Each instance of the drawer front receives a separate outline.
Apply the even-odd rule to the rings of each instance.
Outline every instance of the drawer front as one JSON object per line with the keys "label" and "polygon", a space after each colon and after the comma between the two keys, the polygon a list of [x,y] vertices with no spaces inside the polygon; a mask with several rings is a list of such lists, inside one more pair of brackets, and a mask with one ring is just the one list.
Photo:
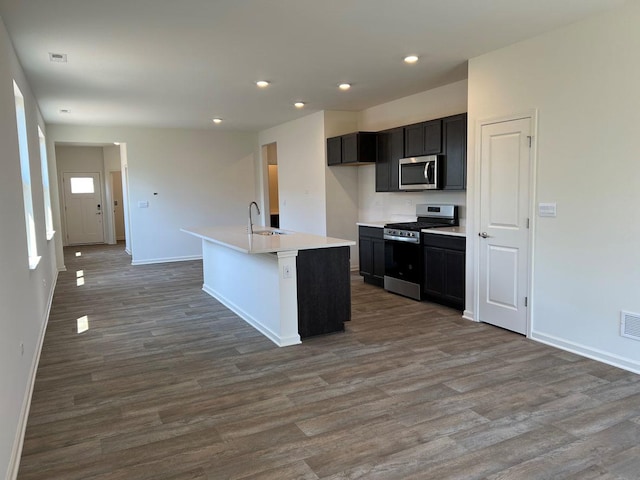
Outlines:
{"label": "drawer front", "polygon": [[452,236],[440,234],[426,234],[422,233],[422,245],[442,248],[452,250],[461,251],[465,251],[466,243],[466,238],[464,237]]}
{"label": "drawer front", "polygon": [[364,236],[382,239],[383,237],[383,228],[370,227],[366,226],[359,226],[359,234],[360,236]]}

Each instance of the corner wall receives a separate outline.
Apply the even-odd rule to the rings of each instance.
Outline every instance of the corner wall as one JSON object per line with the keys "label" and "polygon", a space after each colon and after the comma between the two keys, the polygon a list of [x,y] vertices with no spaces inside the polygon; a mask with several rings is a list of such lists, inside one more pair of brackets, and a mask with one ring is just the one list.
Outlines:
{"label": "corner wall", "polygon": [[[640,313],[640,249],[637,242],[640,237],[640,147],[636,136],[640,122],[640,56],[640,2],[627,2],[623,7],[592,17],[569,26],[473,59],[469,63],[469,141],[475,143],[477,121],[538,109],[537,181],[533,202],[557,202],[557,218],[533,218],[534,233],[531,338],[635,371],[640,373],[640,342],[620,336],[620,310]],[[469,235],[467,246],[467,309],[473,306],[476,237]],[[478,161],[475,150],[469,148],[468,204],[472,207],[478,195],[475,180]],[[473,232],[478,212],[472,208],[468,215]]]}
{"label": "corner wall", "polygon": [[[15,478],[17,472],[38,359],[57,275],[55,240],[59,232],[50,240],[46,239],[38,128],[48,135],[35,99],[24,76],[3,23],[0,18],[0,112],[0,143],[1,147],[0,166],[0,253],[0,392],[0,478]],[[14,78],[24,96],[37,248],[41,260],[34,270],[29,269],[18,142],[13,84]],[[55,165],[49,158],[49,169],[53,203],[55,199]],[[59,230],[59,224],[54,221],[54,229]]]}

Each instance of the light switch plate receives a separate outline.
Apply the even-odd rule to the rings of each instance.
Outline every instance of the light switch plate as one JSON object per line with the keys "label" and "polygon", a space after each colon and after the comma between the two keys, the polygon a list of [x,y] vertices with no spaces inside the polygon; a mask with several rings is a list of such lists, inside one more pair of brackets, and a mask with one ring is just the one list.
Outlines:
{"label": "light switch plate", "polygon": [[557,205],[554,201],[554,203],[538,203],[538,215],[541,217],[557,217]]}

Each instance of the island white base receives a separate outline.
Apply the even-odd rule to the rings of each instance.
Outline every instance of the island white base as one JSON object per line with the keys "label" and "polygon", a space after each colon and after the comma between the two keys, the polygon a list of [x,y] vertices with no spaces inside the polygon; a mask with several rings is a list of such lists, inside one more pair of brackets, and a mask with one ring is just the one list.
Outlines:
{"label": "island white base", "polygon": [[298,327],[297,283],[296,264],[297,250],[272,253],[248,254],[202,239],[203,257],[204,291],[215,298],[271,340],[277,345],[282,347],[301,343]]}

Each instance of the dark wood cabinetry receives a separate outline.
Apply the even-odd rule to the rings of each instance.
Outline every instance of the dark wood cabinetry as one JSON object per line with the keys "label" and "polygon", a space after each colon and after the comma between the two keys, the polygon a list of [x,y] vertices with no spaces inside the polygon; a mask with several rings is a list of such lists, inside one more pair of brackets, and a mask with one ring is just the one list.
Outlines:
{"label": "dark wood cabinetry", "polygon": [[424,277],[423,288],[424,298],[430,300],[463,310],[465,301],[465,253],[466,239],[462,237],[434,234],[422,234],[422,243],[424,251]]}
{"label": "dark wood cabinetry", "polygon": [[398,191],[399,182],[398,177],[399,159],[404,157],[404,128],[400,127],[384,131],[378,133],[376,168],[376,185],[375,187],[377,192],[391,192]]}
{"label": "dark wood cabinetry", "polygon": [[382,228],[359,226],[359,253],[360,275],[363,276],[365,282],[382,287],[384,283],[385,251]]}
{"label": "dark wood cabinetry", "polygon": [[399,158],[436,154],[441,154],[443,171],[442,182],[442,188],[448,190],[464,190],[466,186],[467,114],[465,113],[379,132],[377,142],[376,177],[376,192],[398,192],[398,162]]}
{"label": "dark wood cabinetry", "polygon": [[376,161],[376,150],[377,134],[372,132],[357,132],[327,139],[327,164],[331,166],[348,164],[353,165],[363,163],[372,163]]}
{"label": "dark wood cabinetry", "polygon": [[344,321],[351,320],[350,273],[350,247],[334,247],[309,250],[299,250],[297,258],[298,324],[299,335],[303,338],[335,332],[344,331]]}
{"label": "dark wood cabinetry", "polygon": [[467,113],[447,117],[442,120],[443,128],[443,152],[445,156],[444,167],[444,183],[443,188],[450,190],[464,190],[466,187],[466,159],[467,127]]}
{"label": "dark wood cabinetry", "polygon": [[404,145],[404,156],[409,157],[437,154],[442,152],[442,119],[437,119],[404,127],[405,132]]}

